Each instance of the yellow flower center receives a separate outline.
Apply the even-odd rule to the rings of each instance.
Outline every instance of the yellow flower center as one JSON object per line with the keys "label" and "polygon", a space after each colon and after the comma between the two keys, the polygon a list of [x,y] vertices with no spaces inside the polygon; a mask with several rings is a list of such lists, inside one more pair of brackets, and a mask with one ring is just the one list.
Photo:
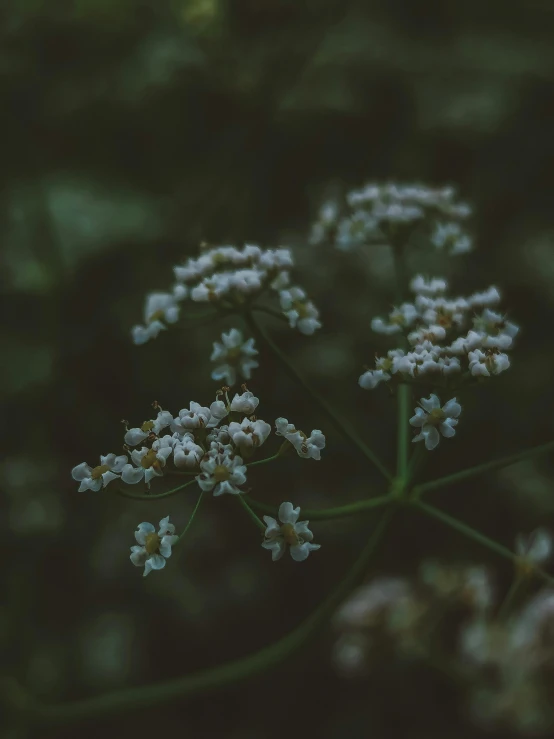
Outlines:
{"label": "yellow flower center", "polygon": [[217,465],[214,471],[213,475],[216,481],[219,482],[225,481],[229,479],[231,474],[228,468],[224,465]]}
{"label": "yellow flower center", "polygon": [[151,314],[152,315],[148,318],[150,324],[151,323],[155,321],[159,321],[163,319],[164,317],[164,311],[160,309]]}
{"label": "yellow flower center", "polygon": [[109,466],[104,464],[96,467],[92,470],[91,477],[94,481],[100,478],[105,472],[109,471]]}
{"label": "yellow flower center", "polygon": [[292,305],[292,309],[296,311],[301,319],[308,317],[308,310],[305,302],[299,301],[293,301]]}
{"label": "yellow flower center", "polygon": [[141,465],[145,470],[152,467],[156,468],[156,469],[160,467],[160,462],[157,458],[156,450],[150,449],[143,457],[141,460]]}
{"label": "yellow flower center", "polygon": [[446,416],[444,412],[441,408],[434,408],[429,414],[428,422],[437,424],[443,421]]}
{"label": "yellow flower center", "polygon": [[146,535],[145,544],[145,548],[148,553],[151,554],[155,553],[158,550],[160,542],[160,538],[157,533],[153,532]]}
{"label": "yellow flower center", "polygon": [[152,430],[154,426],[154,421],[150,420],[151,421],[146,421],[142,424],[141,429],[144,432],[148,432]]}
{"label": "yellow flower center", "polygon": [[289,546],[298,545],[300,541],[299,537],[295,529],[293,524],[288,523],[281,526],[281,533],[285,541]]}
{"label": "yellow flower center", "polygon": [[232,362],[237,360],[240,357],[241,353],[241,347],[234,347],[236,348],[229,349],[227,353],[227,356],[228,360]]}

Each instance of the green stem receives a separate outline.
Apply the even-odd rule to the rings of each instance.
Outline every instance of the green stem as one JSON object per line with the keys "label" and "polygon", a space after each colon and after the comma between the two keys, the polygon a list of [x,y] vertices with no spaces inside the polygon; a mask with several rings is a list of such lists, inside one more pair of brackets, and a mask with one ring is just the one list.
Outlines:
{"label": "green stem", "polygon": [[163,493],[154,495],[147,494],[139,495],[129,493],[120,488],[116,489],[118,494],[124,497],[136,500],[146,500],[150,501],[168,497],[177,493],[196,482],[196,478],[184,484]]}
{"label": "green stem", "polygon": [[274,455],[273,456],[252,462],[245,466],[250,467],[258,465],[267,463],[278,459],[282,457],[282,455],[278,453]]}
{"label": "green stem", "polygon": [[179,536],[178,540],[176,544],[181,542],[184,538],[192,523],[200,506],[201,502],[203,498],[204,492],[202,491],[199,496],[196,503],[188,522],[183,531]]}
{"label": "green stem", "polygon": [[156,684],[115,691],[84,700],[57,705],[29,705],[25,712],[36,722],[56,722],[60,723],[90,719],[135,710],[137,706],[149,707],[232,684],[263,672],[285,661],[304,644],[329,617],[363,574],[371,557],[383,534],[393,511],[392,507],[386,512],[375,528],[365,547],[347,575],[341,579],[340,583],[312,614],[287,636],[244,658],[179,678]]}
{"label": "green stem", "polygon": [[269,307],[262,305],[256,304],[251,305],[251,309],[256,311],[265,313],[271,316],[287,323],[288,325],[288,320],[284,314]]}
{"label": "green stem", "polygon": [[339,417],[327,401],[314,390],[298,372],[265,331],[258,323],[252,314],[246,312],[245,320],[257,338],[265,342],[288,373],[310,396],[320,407],[337,429],[359,449],[379,470],[388,481],[392,479],[391,474],[366,444],[359,438],[357,434],[347,421]]}
{"label": "green stem", "polygon": [[[511,550],[466,524],[436,508],[420,501],[415,501],[413,505],[426,514],[439,520],[446,525],[456,530],[465,536],[474,540],[505,558],[510,560],[516,564],[519,560],[518,556]],[[554,578],[538,568],[533,571],[540,577],[546,581],[554,584]]]}
{"label": "green stem", "polygon": [[[391,501],[391,497],[387,495],[377,497],[338,507],[323,509],[317,509],[301,508],[301,514],[303,519],[316,520],[323,520],[332,519],[354,515],[358,513],[388,505]],[[261,512],[275,517],[278,507],[255,500],[250,497],[245,495],[240,497],[245,499],[253,508]]]}
{"label": "green stem", "polygon": [[411,390],[409,386],[405,384],[399,384],[397,391],[398,408],[397,435],[397,477],[402,480],[406,480],[408,467],[409,429],[409,421],[411,394]]}
{"label": "green stem", "polygon": [[520,574],[516,574],[513,580],[509,590],[502,603],[497,615],[499,620],[504,619],[509,613],[520,590],[522,584],[526,578]]}
{"label": "green stem", "polygon": [[256,514],[245,499],[246,495],[237,495],[238,498],[241,504],[251,519],[253,520],[257,527],[258,527],[264,531],[266,530],[266,526],[264,523]]}
{"label": "green stem", "polygon": [[547,451],[554,450],[554,441],[552,441],[520,452],[513,455],[508,456],[472,467],[452,474],[417,486],[413,491],[416,496],[434,489],[452,484],[462,480],[504,467],[524,459],[532,457]]}

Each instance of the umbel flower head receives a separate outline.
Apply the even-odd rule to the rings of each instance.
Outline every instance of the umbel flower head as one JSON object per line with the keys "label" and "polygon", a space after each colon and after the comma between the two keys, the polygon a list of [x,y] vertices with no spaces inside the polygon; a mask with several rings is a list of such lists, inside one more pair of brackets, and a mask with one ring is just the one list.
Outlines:
{"label": "umbel flower head", "polygon": [[367,369],[359,378],[360,387],[373,390],[380,382],[407,382],[411,384],[428,381],[429,377],[448,377],[450,384],[460,385],[472,381],[474,377],[488,377],[499,374],[509,368],[510,360],[507,351],[512,348],[513,340],[519,329],[502,314],[491,309],[500,302],[500,294],[494,286],[483,292],[455,298],[446,298],[447,282],[441,278],[426,279],[421,275],[416,275],[409,286],[416,295],[414,303],[405,303],[393,309],[386,318],[376,317],[371,322],[372,329],[381,334],[404,334],[411,349],[401,348],[389,350],[385,356],[376,356],[375,369]]}
{"label": "umbel flower head", "polygon": [[420,407],[415,408],[415,415],[410,418],[410,425],[421,428],[421,432],[412,439],[413,442],[424,441],[427,449],[432,450],[438,445],[441,435],[445,437],[451,437],[455,435],[455,430],[462,407],[456,402],[456,398],[452,398],[441,408],[440,400],[437,395],[431,394],[429,398],[420,400]]}
{"label": "umbel flower head", "polygon": [[262,517],[266,524],[265,539],[262,543],[262,547],[271,551],[273,561],[280,560],[288,546],[291,557],[296,561],[304,561],[309,556],[310,552],[319,549],[320,545],[312,543],[313,535],[308,527],[309,521],[298,521],[300,513],[300,507],[294,508],[291,502],[283,502],[279,508],[278,515],[280,522],[269,516]]}
{"label": "umbel flower head", "polygon": [[374,240],[388,240],[400,229],[408,233],[415,227],[423,224],[431,232],[431,243],[438,249],[446,249],[452,254],[460,254],[469,251],[472,245],[471,240],[461,229],[459,221],[467,218],[471,212],[469,206],[456,200],[456,193],[452,187],[431,188],[418,183],[409,184],[389,183],[370,183],[361,188],[347,193],[344,205],[340,207],[338,202],[326,201],[321,208],[318,219],[312,227],[310,242],[314,244],[330,241],[338,248],[345,251]]}
{"label": "umbel flower head", "polygon": [[158,570],[165,567],[166,561],[172,554],[172,546],[178,541],[179,537],[175,535],[175,526],[169,523],[169,515],[159,522],[159,529],[157,533],[155,527],[150,523],[146,522],[140,523],[134,535],[139,546],[132,546],[130,558],[132,563],[136,566],[144,568],[143,576],[147,576],[152,570]]}
{"label": "umbel flower head", "polygon": [[[320,326],[317,309],[305,296],[302,288],[296,286],[287,290],[290,283],[289,270],[293,265],[292,252],[287,248],[265,249],[249,243],[241,249],[231,246],[209,247],[203,244],[199,258],[189,258],[185,264],[174,267],[176,283],[169,293],[152,293],[147,297],[145,309],[145,326],[135,326],[132,331],[134,341],[141,344],[156,337],[167,324],[177,322],[181,303],[188,299],[197,302],[211,303],[226,311],[241,310],[247,301],[251,302],[263,293],[271,292],[278,294],[282,304],[282,308],[291,325],[306,334],[312,333]],[[222,349],[215,348],[213,362],[223,358],[224,351],[238,348],[234,341],[234,337],[230,337],[231,346],[227,347],[224,340]],[[227,369],[213,370],[225,378],[225,373],[237,368],[236,364],[226,360]],[[242,345],[243,354],[250,357],[255,353],[252,345],[246,342],[247,346]],[[248,380],[248,365],[245,357],[242,368],[237,367]],[[233,384],[234,380],[228,379],[228,384]],[[254,366],[250,358],[250,370]]]}
{"label": "umbel flower head", "polygon": [[252,370],[259,366],[257,360],[252,358],[258,354],[253,337],[245,341],[240,330],[233,328],[227,333],[222,333],[220,342],[214,342],[210,361],[219,363],[212,372],[212,379],[218,381],[224,380],[230,387],[237,382],[237,373],[242,379],[250,380]]}

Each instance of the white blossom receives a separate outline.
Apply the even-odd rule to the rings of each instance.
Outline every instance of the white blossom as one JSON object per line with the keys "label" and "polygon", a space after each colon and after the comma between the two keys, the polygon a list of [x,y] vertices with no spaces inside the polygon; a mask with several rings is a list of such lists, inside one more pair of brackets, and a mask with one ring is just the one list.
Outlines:
{"label": "white blossom", "polygon": [[499,374],[509,368],[510,364],[508,356],[504,353],[498,353],[493,350],[484,352],[477,348],[476,350],[468,352],[469,368],[472,375],[477,376],[490,376],[490,374]]}
{"label": "white blossom", "polygon": [[246,468],[241,457],[233,455],[226,450],[222,451],[214,448],[214,453],[204,456],[200,464],[202,472],[196,479],[202,491],[212,491],[215,497],[225,493],[238,494],[245,492],[238,488],[246,482]]}
{"label": "white blossom", "polygon": [[452,255],[462,254],[471,251],[472,247],[472,239],[467,233],[463,231],[459,223],[453,222],[447,223],[436,223],[435,228],[431,236],[431,243],[438,249],[445,249]]}
{"label": "white blossom", "polygon": [[175,444],[173,448],[173,459],[174,463],[177,468],[192,468],[197,466],[204,454],[203,448],[197,444],[192,433],[185,433],[181,440],[175,440]]}
{"label": "white blossom", "polygon": [[359,377],[359,386],[367,390],[375,388],[380,382],[391,380],[391,375],[383,370],[368,370]]}
{"label": "white blossom", "polygon": [[127,464],[123,467],[121,477],[124,482],[128,484],[136,484],[143,479],[148,486],[153,477],[163,475],[162,469],[165,465],[167,460],[173,451],[173,446],[161,446],[158,448],[151,448],[143,447],[139,450],[133,450],[130,455],[134,466],[131,464]]}
{"label": "white blossom", "polygon": [[143,344],[152,339],[157,337],[161,330],[166,329],[165,323],[174,323],[178,320],[179,312],[179,307],[175,296],[170,293],[152,293],[147,296],[144,311],[144,316],[145,326],[139,325],[133,327],[132,332],[133,340],[135,344]]}
{"label": "white blossom", "polygon": [[185,431],[200,428],[211,428],[217,426],[222,419],[229,413],[223,401],[216,401],[209,407],[204,407],[192,400],[189,405],[189,409],[181,409],[171,424],[171,429],[173,432],[184,433]]}
{"label": "white blossom", "polygon": [[421,275],[417,275],[411,280],[410,285],[411,291],[420,295],[429,296],[435,296],[446,291],[448,285],[447,284],[446,280],[438,278],[427,280]]}
{"label": "white blossom", "polygon": [[128,429],[124,437],[125,443],[130,446],[136,446],[146,439],[151,434],[158,435],[161,431],[169,426],[173,421],[173,417],[171,413],[167,411],[160,410],[156,418],[152,420],[146,421],[139,427]]}
{"label": "white blossom", "polygon": [[253,357],[259,353],[254,345],[254,338],[250,338],[245,342],[241,330],[234,328],[227,333],[222,333],[220,342],[214,342],[210,361],[219,363],[212,373],[212,379],[217,381],[225,380],[228,385],[235,385],[237,378],[237,372],[244,379],[250,379],[252,370],[260,365]]}
{"label": "white blossom", "polygon": [[253,421],[245,417],[241,423],[231,422],[228,426],[228,433],[233,443],[242,453],[250,451],[262,445],[268,437],[271,431],[271,425],[260,419]]}
{"label": "white blossom", "polygon": [[319,312],[313,303],[307,299],[305,291],[299,287],[295,286],[288,289],[281,290],[279,294],[281,307],[286,317],[288,318],[291,328],[297,328],[302,333],[306,335],[310,335],[314,333],[316,329],[321,327],[319,320]]}
{"label": "white blossom", "polygon": [[157,533],[155,527],[150,523],[146,522],[140,523],[134,535],[139,546],[132,546],[130,558],[132,563],[136,566],[144,568],[143,576],[147,576],[152,570],[159,570],[165,567],[166,559],[172,555],[172,548],[177,542],[179,538],[175,533],[175,526],[169,523],[169,515],[159,522],[159,529]]}
{"label": "white blossom", "polygon": [[336,247],[342,250],[346,251],[357,245],[361,245],[367,242],[368,238],[374,234],[378,225],[377,219],[364,211],[356,211],[350,216],[341,220],[338,225],[336,236]]}
{"label": "white blossom", "polygon": [[231,412],[237,412],[242,413],[246,416],[249,416],[253,414],[259,403],[259,399],[250,391],[245,391],[240,395],[236,394],[231,402],[230,409]]}
{"label": "white blossom", "polygon": [[440,434],[445,437],[451,437],[455,435],[455,430],[461,410],[461,406],[456,402],[456,398],[452,398],[441,408],[439,397],[432,393],[428,399],[422,398],[420,402],[421,407],[415,408],[415,414],[410,420],[411,425],[421,428],[421,432],[413,438],[413,442],[424,440],[427,449],[432,450],[439,444]]}
{"label": "white blossom", "polygon": [[316,460],[320,460],[321,454],[321,450],[325,447],[326,441],[325,437],[320,430],[312,430],[309,437],[303,432],[296,429],[294,425],[289,423],[287,419],[281,417],[275,421],[276,435],[283,436],[290,442],[295,449],[298,455],[303,458],[311,458]]}
{"label": "white blossom", "polygon": [[262,547],[272,552],[272,561],[278,561],[283,555],[288,545],[291,556],[295,561],[304,561],[309,556],[310,552],[319,549],[320,545],[311,543],[314,536],[308,527],[309,521],[298,521],[300,513],[300,507],[294,508],[291,502],[285,502],[280,505],[278,515],[280,522],[269,516],[262,517],[266,524],[265,539],[262,543]]}
{"label": "white blossom", "polygon": [[547,561],[551,557],[554,543],[554,541],[551,533],[543,528],[539,528],[528,535],[518,534],[515,541],[515,551],[517,556],[530,563],[535,564],[541,564]]}
{"label": "white blossom", "polygon": [[112,453],[105,456],[100,455],[100,465],[92,468],[84,462],[74,467],[71,473],[74,480],[80,482],[79,492],[89,489],[95,491],[107,486],[112,481],[117,478],[123,469],[128,459],[126,455],[117,456]]}

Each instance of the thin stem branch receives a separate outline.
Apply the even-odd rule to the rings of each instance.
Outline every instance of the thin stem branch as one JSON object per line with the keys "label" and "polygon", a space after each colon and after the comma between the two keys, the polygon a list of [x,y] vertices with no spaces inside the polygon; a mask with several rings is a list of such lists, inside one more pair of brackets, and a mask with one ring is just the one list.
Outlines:
{"label": "thin stem branch", "polygon": [[232,661],[216,667],[160,683],[115,691],[84,700],[57,705],[28,705],[26,712],[34,722],[66,723],[111,715],[134,710],[136,706],[149,707],[232,684],[263,672],[287,659],[303,645],[328,618],[363,574],[372,555],[383,535],[394,509],[390,507],[376,526],[365,547],[349,572],[341,580],[339,584],[311,615],[289,634],[270,645],[244,658]]}
{"label": "thin stem branch", "polygon": [[191,515],[183,531],[179,536],[178,541],[175,543],[180,543],[184,538],[192,523],[196,515],[202,501],[204,493],[204,491],[202,491],[199,496],[196,503]]}
{"label": "thin stem branch", "polygon": [[245,499],[246,495],[237,495],[238,498],[241,504],[251,519],[253,520],[257,527],[258,527],[264,531],[266,530],[266,526],[264,523],[256,514]]}
{"label": "thin stem branch", "polygon": [[251,305],[251,309],[256,311],[265,313],[283,322],[288,323],[288,320],[285,315],[281,312],[277,311],[270,307],[258,304]]}
{"label": "thin stem branch", "polygon": [[483,474],[509,465],[524,459],[532,457],[548,451],[554,450],[554,440],[547,443],[525,450],[515,454],[487,462],[417,486],[414,489],[414,495],[418,496],[425,492],[438,488],[452,484],[465,479]]}
{"label": "thin stem branch", "polygon": [[[302,517],[311,520],[324,520],[350,516],[362,512],[385,506],[391,503],[391,497],[387,495],[372,498],[343,506],[324,509],[317,509],[301,508]],[[256,510],[274,517],[276,516],[277,507],[253,499],[249,496],[241,496]]]}
{"label": "thin stem branch", "polygon": [[409,386],[404,384],[400,384],[397,389],[398,410],[397,417],[397,477],[403,480],[407,478],[408,462],[409,434],[409,416],[410,410],[411,390]]}
{"label": "thin stem branch", "polygon": [[[413,505],[420,510],[428,515],[437,519],[449,527],[456,530],[465,536],[474,540],[505,558],[517,563],[519,559],[515,553],[507,548],[468,525],[435,507],[419,501],[415,501]],[[538,568],[533,571],[545,581],[554,584],[554,578]]]}
{"label": "thin stem branch", "polygon": [[282,457],[283,456],[278,453],[274,454],[276,455],[259,460],[250,463],[245,466],[250,467],[258,465],[267,463],[278,459]]}
{"label": "thin stem branch", "polygon": [[359,449],[365,457],[373,463],[387,480],[392,480],[391,474],[366,444],[360,439],[355,431],[347,421],[338,416],[336,412],[318,392],[313,389],[294,367],[256,320],[251,313],[245,313],[245,319],[254,334],[260,339],[265,342],[290,376],[303,388],[320,407],[337,429]]}
{"label": "thin stem branch", "polygon": [[120,488],[116,488],[119,495],[136,500],[146,500],[150,501],[168,497],[177,493],[196,482],[196,478],[177,487],[163,493],[154,495],[148,494],[136,495],[128,492]]}

